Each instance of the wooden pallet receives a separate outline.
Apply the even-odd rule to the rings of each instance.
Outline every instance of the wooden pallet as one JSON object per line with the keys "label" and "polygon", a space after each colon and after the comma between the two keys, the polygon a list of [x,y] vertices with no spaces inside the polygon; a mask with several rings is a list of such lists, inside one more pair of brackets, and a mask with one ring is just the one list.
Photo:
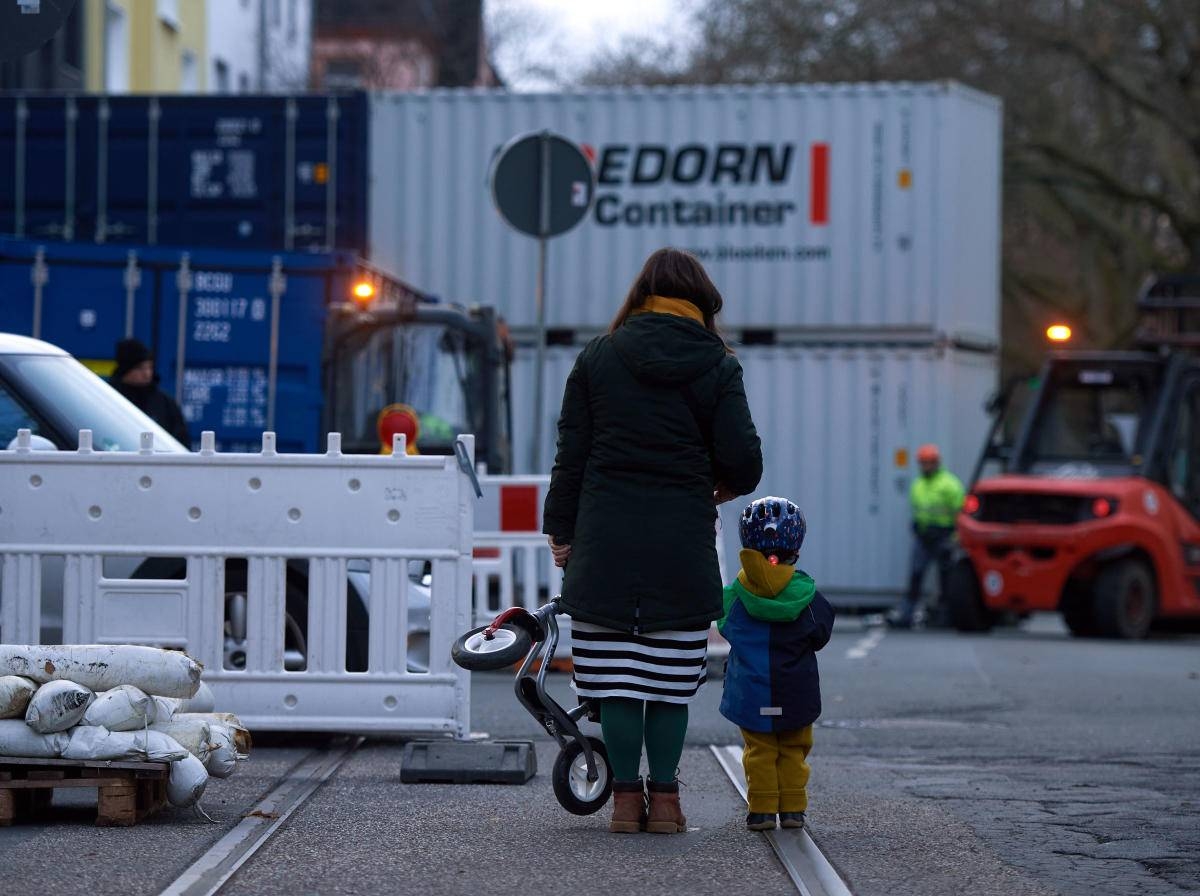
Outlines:
{"label": "wooden pallet", "polygon": [[165,762],[84,761],[53,759],[35,759],[0,757],[0,827],[43,814],[51,804],[54,790],[60,788],[95,788],[98,792],[96,825],[101,826],[131,826],[165,805],[170,764]]}

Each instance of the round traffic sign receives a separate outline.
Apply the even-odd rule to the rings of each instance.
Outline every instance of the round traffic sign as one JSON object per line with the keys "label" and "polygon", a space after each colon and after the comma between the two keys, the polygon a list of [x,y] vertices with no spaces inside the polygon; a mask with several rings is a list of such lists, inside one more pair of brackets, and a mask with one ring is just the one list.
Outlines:
{"label": "round traffic sign", "polygon": [[594,172],[587,157],[579,146],[558,135],[545,131],[518,136],[502,148],[493,161],[489,175],[489,186],[493,200],[502,217],[518,231],[536,237],[553,237],[569,231],[581,221],[590,208],[594,191]]}
{"label": "round traffic sign", "polygon": [[1,0],[0,5],[0,60],[16,59],[31,53],[38,49],[60,30],[77,0]]}

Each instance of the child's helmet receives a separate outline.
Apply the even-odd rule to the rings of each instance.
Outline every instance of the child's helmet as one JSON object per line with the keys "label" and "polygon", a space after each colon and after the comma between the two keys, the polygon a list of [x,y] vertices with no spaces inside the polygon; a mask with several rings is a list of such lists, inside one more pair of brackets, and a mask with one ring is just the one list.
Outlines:
{"label": "child's helmet", "polygon": [[766,497],[754,501],[746,507],[741,516],[739,530],[741,541],[744,548],[755,550],[770,558],[773,554],[780,563],[792,565],[796,562],[806,533],[806,521],[798,507],[791,501],[778,497]]}

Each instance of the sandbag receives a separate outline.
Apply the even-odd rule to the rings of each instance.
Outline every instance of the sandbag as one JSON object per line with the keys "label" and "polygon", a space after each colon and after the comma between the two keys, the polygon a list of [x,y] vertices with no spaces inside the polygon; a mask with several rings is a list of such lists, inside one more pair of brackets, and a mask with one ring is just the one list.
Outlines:
{"label": "sandbag", "polygon": [[215,747],[212,738],[210,723],[202,718],[181,719],[174,718],[165,723],[157,723],[154,728],[174,740],[189,753],[204,762]]}
{"label": "sandbag", "polygon": [[91,760],[164,761],[173,763],[190,755],[185,749],[164,733],[155,730],[126,732],[112,732],[102,727],[92,726],[79,726],[70,731],[70,741],[63,753],[61,758],[79,760]]}
{"label": "sandbag", "polygon": [[233,713],[214,712],[215,713],[182,713],[174,715],[174,719],[182,721],[195,718],[199,718],[209,722],[219,724],[229,729],[232,736],[232,741],[236,750],[241,758],[248,756],[252,747],[252,740],[249,730],[243,726],[239,718]]}
{"label": "sandbag", "polygon": [[38,734],[31,729],[22,718],[21,719],[0,720],[0,756],[9,757],[48,759],[60,758],[70,742],[70,735],[66,733]]}
{"label": "sandbag", "polygon": [[202,680],[199,684],[196,694],[190,698],[179,700],[175,713],[203,713],[212,712],[215,707],[215,697],[209,685]]}
{"label": "sandbag", "polygon": [[209,776],[200,760],[189,754],[183,759],[172,763],[167,788],[167,799],[170,804],[177,807],[188,807],[194,805],[201,797],[208,783]]}
{"label": "sandbag", "polygon": [[58,680],[73,681],[95,691],[109,690],[123,684],[132,685],[149,694],[167,697],[190,698],[196,693],[200,682],[201,666],[182,652],[135,645],[0,645],[0,674],[22,675],[40,684]]}
{"label": "sandbag", "polygon": [[30,700],[37,689],[37,684],[28,678],[12,675],[0,676],[0,719],[23,719]]}
{"label": "sandbag", "polygon": [[53,681],[39,687],[29,702],[25,717],[26,724],[37,733],[46,734],[64,731],[78,724],[95,698],[94,692],[72,681]]}
{"label": "sandbag", "polygon": [[232,775],[236,768],[239,756],[234,744],[231,730],[222,725],[216,724],[210,726],[212,748],[204,762],[205,768],[211,776],[223,779]]}
{"label": "sandbag", "polygon": [[155,705],[156,723],[160,725],[169,722],[175,714],[180,702],[178,699],[158,696],[153,696],[152,700]]}
{"label": "sandbag", "polygon": [[139,689],[130,685],[121,685],[96,695],[96,699],[88,708],[81,723],[88,726],[99,726],[115,732],[139,730],[153,724],[157,718],[157,709],[154,699]]}

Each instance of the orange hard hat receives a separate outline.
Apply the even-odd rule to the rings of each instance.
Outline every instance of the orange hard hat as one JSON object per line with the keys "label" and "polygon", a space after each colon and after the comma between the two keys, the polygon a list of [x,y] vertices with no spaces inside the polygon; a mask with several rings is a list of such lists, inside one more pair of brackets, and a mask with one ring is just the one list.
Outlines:
{"label": "orange hard hat", "polygon": [[924,444],[919,447],[916,454],[918,462],[936,462],[940,460],[940,452],[937,446],[933,444]]}

